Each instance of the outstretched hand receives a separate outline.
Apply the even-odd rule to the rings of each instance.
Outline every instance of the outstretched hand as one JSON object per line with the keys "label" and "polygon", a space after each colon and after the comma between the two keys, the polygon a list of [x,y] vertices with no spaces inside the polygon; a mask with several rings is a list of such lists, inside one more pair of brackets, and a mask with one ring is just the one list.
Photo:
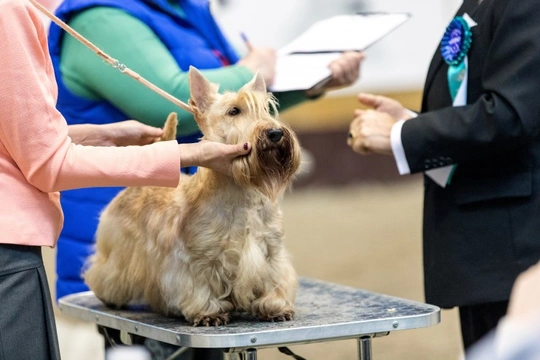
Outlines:
{"label": "outstretched hand", "polygon": [[205,140],[203,140],[197,143],[187,144],[180,144],[181,167],[198,166],[209,168],[217,172],[228,175],[231,175],[232,171],[232,163],[235,158],[246,155],[251,151],[251,143],[235,144],[231,145]]}
{"label": "outstretched hand", "polygon": [[148,145],[156,141],[163,135],[163,129],[150,126],[134,120],[127,120],[125,121],[103,125],[103,127],[107,127],[108,141],[111,146]]}
{"label": "outstretched hand", "polygon": [[359,93],[358,98],[360,103],[373,109],[358,109],[354,110],[354,118],[350,125],[347,143],[355,152],[364,155],[376,153],[377,154],[392,155],[391,141],[390,137],[392,126],[399,120],[407,120],[414,117],[414,113],[408,110],[399,102],[393,99],[379,95],[364,93]]}
{"label": "outstretched hand", "polygon": [[[398,120],[408,120],[413,116],[411,112],[406,109],[401,103],[396,100],[384,96],[365,93],[359,93],[357,97],[360,103],[377,111],[386,113],[394,118]],[[355,110],[355,117],[357,112],[362,110]]]}
{"label": "outstretched hand", "polygon": [[127,120],[121,122],[97,125],[91,124],[69,125],[68,128],[69,135],[74,143],[82,145],[97,146],[116,146],[145,145],[150,144],[158,140],[163,134],[163,129],[150,126],[134,120]]}

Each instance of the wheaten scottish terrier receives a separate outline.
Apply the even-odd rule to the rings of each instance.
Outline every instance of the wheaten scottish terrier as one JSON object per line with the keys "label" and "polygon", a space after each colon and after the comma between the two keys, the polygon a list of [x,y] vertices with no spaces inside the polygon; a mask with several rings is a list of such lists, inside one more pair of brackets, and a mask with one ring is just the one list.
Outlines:
{"label": "wheaten scottish terrier", "polygon": [[[190,103],[194,110],[195,118],[206,139],[229,144],[251,142],[253,146],[250,154],[234,161],[232,178],[202,167],[194,176],[182,176],[178,188],[142,187],[125,189],[108,205],[102,214],[97,232],[96,254],[92,257],[84,278],[97,297],[109,305],[124,306],[135,302],[149,304],[154,310],[168,315],[183,316],[195,325],[225,325],[235,312],[246,312],[265,321],[283,321],[293,319],[297,277],[288,253],[285,248],[282,216],[278,203],[279,197],[290,184],[299,166],[300,150],[296,136],[290,128],[279,121],[275,99],[267,92],[263,78],[257,75],[236,93],[219,94],[217,85],[209,82],[193,67],[189,73],[191,92]],[[176,116],[170,116],[167,122],[164,138],[173,139],[176,131]]]}

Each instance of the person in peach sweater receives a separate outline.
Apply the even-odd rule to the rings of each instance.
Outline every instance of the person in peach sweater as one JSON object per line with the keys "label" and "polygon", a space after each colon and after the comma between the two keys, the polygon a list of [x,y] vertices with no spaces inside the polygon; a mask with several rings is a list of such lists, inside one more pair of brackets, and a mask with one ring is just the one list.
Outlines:
{"label": "person in peach sweater", "polygon": [[[40,15],[30,2],[23,0],[0,0],[0,234],[0,349],[0,359],[34,359],[55,360],[60,358],[52,305],[41,255],[41,246],[54,247],[63,222],[58,191],[84,187],[109,186],[178,186],[180,166],[204,166],[226,174],[230,172],[233,159],[250,151],[251,144],[225,145],[207,141],[191,144],[179,144],[175,141],[153,142],[163,131],[132,121],[109,125],[81,125],[69,127],[63,117],[56,109],[57,88],[47,46],[46,33]],[[143,146],[111,146],[128,144],[151,144]]]}

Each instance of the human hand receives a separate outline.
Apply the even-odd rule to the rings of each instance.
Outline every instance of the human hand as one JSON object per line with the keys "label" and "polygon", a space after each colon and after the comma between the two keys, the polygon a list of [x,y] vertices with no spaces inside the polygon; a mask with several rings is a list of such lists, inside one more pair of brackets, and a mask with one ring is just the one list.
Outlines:
{"label": "human hand", "polygon": [[102,146],[119,146],[142,145],[150,144],[158,140],[163,134],[163,129],[150,126],[134,120],[128,120],[119,122],[101,125],[101,127],[105,129],[107,137],[105,139],[105,144]]}
{"label": "human hand", "polygon": [[360,73],[360,66],[365,57],[365,55],[361,52],[348,51],[350,52],[344,52],[341,57],[331,62],[329,66],[332,75],[328,83],[323,87],[327,90],[334,89],[351,85],[358,80]]}
{"label": "human hand", "polygon": [[238,61],[238,64],[244,66],[250,70],[254,73],[259,72],[263,77],[267,87],[273,84],[275,76],[277,56],[275,50],[270,48],[251,48],[245,57]]}
{"label": "human hand", "polygon": [[[358,98],[359,102],[366,106],[371,107],[378,111],[383,112],[388,114],[394,118],[400,120],[407,120],[413,117],[413,114],[406,109],[401,103],[396,100],[386,97],[380,95],[376,95],[367,93],[359,93]],[[356,111],[355,114],[356,117]]]}
{"label": "human hand", "polygon": [[508,310],[508,317],[517,318],[525,319],[534,314],[540,314],[540,261],[518,276],[511,293]]}
{"label": "human hand", "polygon": [[229,145],[206,140],[203,140],[197,143],[185,144],[180,144],[181,167],[198,166],[209,168],[222,174],[231,175],[232,171],[232,163],[235,158],[246,155],[251,151],[251,144],[249,143]]}
{"label": "human hand", "polygon": [[146,125],[134,120],[127,120],[121,122],[97,125],[93,124],[68,125],[68,133],[74,143],[82,145],[97,146],[115,146],[144,145],[149,144],[159,140],[163,133],[162,129]]}
{"label": "human hand", "polygon": [[369,109],[371,110],[355,110],[355,117],[351,123],[347,143],[355,152],[364,155],[376,153],[377,154],[392,155],[390,139],[391,128],[395,124],[396,120],[389,114]]}

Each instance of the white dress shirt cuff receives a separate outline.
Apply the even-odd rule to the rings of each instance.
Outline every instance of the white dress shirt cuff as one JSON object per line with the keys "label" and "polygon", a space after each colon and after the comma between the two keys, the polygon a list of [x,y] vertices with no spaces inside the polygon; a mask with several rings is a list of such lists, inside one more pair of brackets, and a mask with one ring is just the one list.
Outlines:
{"label": "white dress shirt cuff", "polygon": [[400,120],[393,125],[391,129],[390,139],[393,155],[400,175],[410,174],[410,170],[405,154],[401,139],[401,133],[402,127],[406,120]]}

